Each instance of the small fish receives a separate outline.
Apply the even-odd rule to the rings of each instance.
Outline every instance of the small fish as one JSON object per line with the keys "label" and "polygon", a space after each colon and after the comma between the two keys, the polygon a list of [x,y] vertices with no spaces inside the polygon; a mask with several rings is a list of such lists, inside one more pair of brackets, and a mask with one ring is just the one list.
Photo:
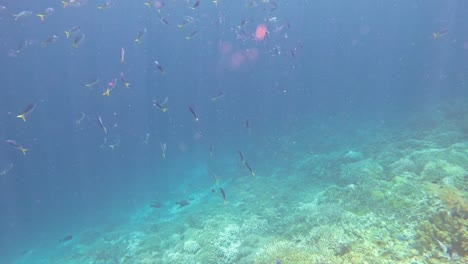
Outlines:
{"label": "small fish", "polygon": [[224,189],[220,187],[219,189],[221,194],[223,198],[224,204],[225,207],[226,205],[226,195],[224,190],[222,190]]}
{"label": "small fish", "polygon": [[238,153],[240,157],[243,164],[245,163],[245,160],[243,154],[240,152],[242,151],[238,151]]}
{"label": "small fish", "polygon": [[163,159],[167,158],[166,157],[166,153],[167,145],[166,143],[160,143],[160,146]]}
{"label": "small fish", "polygon": [[168,97],[165,97],[164,101],[162,102],[157,101],[159,100],[153,100],[153,106],[157,107],[157,108],[163,112],[167,112],[168,108],[164,105],[166,105],[168,101]]}
{"label": "small fish", "polygon": [[218,100],[224,97],[225,96],[224,92],[220,92],[215,96],[211,97],[211,101],[213,101],[213,102]]}
{"label": "small fish", "polygon": [[42,42],[41,45],[43,47],[45,47],[51,44],[56,42],[57,41],[59,37],[57,35],[53,35],[51,36],[47,39]]}
{"label": "small fish", "polygon": [[157,209],[162,208],[163,205],[159,202],[154,203],[150,204],[150,207],[155,208]]}
{"label": "small fish", "polygon": [[36,104],[32,103],[30,104],[26,107],[22,113],[16,116],[17,118],[21,118],[25,123],[26,121],[26,116],[32,112],[34,111]]}
{"label": "small fish", "polygon": [[83,42],[85,38],[85,34],[81,34],[81,35],[76,36],[73,43],[72,47],[74,48],[78,48],[79,45],[81,45],[79,44]]}
{"label": "small fish", "polygon": [[444,36],[448,34],[449,30],[448,32],[448,29],[445,29],[441,30],[437,32],[432,33],[432,35],[433,39],[437,39]]}
{"label": "small fish", "polygon": [[212,145],[209,146],[209,152],[211,158],[213,155],[214,150],[214,146]]}
{"label": "small fish", "polygon": [[129,88],[130,84],[131,83],[127,82],[125,76],[123,72],[120,73],[121,80],[126,88]]}
{"label": "small fish", "polygon": [[80,118],[75,121],[75,123],[77,126],[81,125],[82,122],[86,116],[86,115],[85,113],[81,113],[81,114]]}
{"label": "small fish", "polygon": [[184,207],[190,204],[187,200],[180,200],[182,201],[178,201],[175,203],[179,205],[179,209],[180,208]]}
{"label": "small fish", "polygon": [[254,171],[253,171],[251,167],[247,161],[244,162],[246,163],[244,163],[246,167],[247,167],[253,177],[254,176],[256,175]]}
{"label": "small fish", "polygon": [[124,48],[121,48],[120,55],[120,60],[122,64],[125,62],[125,52]]}
{"label": "small fish", "polygon": [[77,32],[81,31],[80,30],[80,26],[74,26],[76,27],[72,27],[71,29],[64,31],[67,39],[68,39],[71,34]]}
{"label": "small fish", "polygon": [[54,8],[50,7],[48,8],[46,8],[42,14],[38,14],[35,16],[37,16],[42,20],[40,21],[44,21],[45,17],[48,16],[52,15],[54,12],[55,11]]}
{"label": "small fish", "polygon": [[73,236],[72,235],[68,235],[58,240],[59,243],[64,243],[72,240],[73,238]]}
{"label": "small fish", "polygon": [[182,23],[177,25],[180,28],[182,28],[191,23],[194,21],[194,18],[189,16],[185,16],[183,19]]}
{"label": "small fish", "polygon": [[214,173],[211,175],[213,176],[213,180],[214,180],[216,185],[219,185],[219,180],[216,174]]}
{"label": "small fish", "polygon": [[184,37],[188,40],[190,40],[198,35],[198,31],[195,31],[191,32],[188,36]]}
{"label": "small fish", "polygon": [[191,8],[194,10],[199,7],[200,3],[200,1],[198,0],[198,2],[197,0]]}
{"label": "small fish", "polygon": [[13,164],[11,162],[7,167],[0,172],[0,176],[4,176],[8,174],[9,171],[13,168]]}
{"label": "small fish", "polygon": [[99,78],[96,78],[96,79],[89,83],[85,84],[85,87],[91,88],[93,86],[99,83],[100,79],[99,81]]}
{"label": "small fish", "polygon": [[103,121],[100,115],[98,117],[98,122],[101,127],[106,135],[107,135],[107,129],[103,123]]}
{"label": "small fish", "polygon": [[105,96],[110,96],[110,92],[116,87],[117,82],[117,78],[114,78],[113,80],[108,83],[108,86],[106,90],[102,95]]}
{"label": "small fish", "polygon": [[160,63],[156,60],[154,62],[156,66],[161,73],[164,73],[165,72],[163,68]]}
{"label": "small fish", "polygon": [[21,151],[23,155],[26,155],[26,152],[29,150],[25,148],[20,145],[14,140],[6,140],[5,142],[8,144]]}
{"label": "small fish", "polygon": [[195,122],[198,122],[199,120],[198,116],[197,115],[191,106],[188,106],[188,108],[194,118]]}
{"label": "small fish", "polygon": [[104,9],[112,7],[113,4],[112,0],[107,0],[105,3],[97,7],[97,8],[99,11],[103,11]]}
{"label": "small fish", "polygon": [[67,1],[63,0],[62,1],[63,8],[72,7],[80,7],[86,4],[87,0],[71,0]]}
{"label": "small fish", "polygon": [[171,24],[164,18],[162,16],[159,20],[162,24],[169,25]]}
{"label": "small fish", "polygon": [[144,36],[147,31],[147,30],[145,27],[143,30],[139,31],[137,38],[134,40],[135,42],[139,43],[141,42],[141,38]]}
{"label": "small fish", "polygon": [[150,133],[146,133],[145,135],[144,144],[148,144],[149,142],[150,137]]}
{"label": "small fish", "polygon": [[33,13],[30,11],[23,11],[21,12],[13,15],[15,21],[17,21],[23,19],[32,15]]}

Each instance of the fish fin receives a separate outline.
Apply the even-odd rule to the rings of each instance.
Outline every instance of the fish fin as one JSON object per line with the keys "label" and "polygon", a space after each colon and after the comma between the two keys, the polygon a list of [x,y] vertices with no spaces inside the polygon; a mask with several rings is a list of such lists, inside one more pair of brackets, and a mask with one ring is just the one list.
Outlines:
{"label": "fish fin", "polygon": [[146,2],[143,4],[145,5],[149,8],[151,8],[150,4]]}
{"label": "fish fin", "polygon": [[36,16],[37,16],[42,20],[40,21],[44,21],[44,19],[45,15],[41,14],[37,14]]}
{"label": "fish fin", "polygon": [[28,149],[21,147],[20,146],[20,150],[24,156],[25,154],[26,156],[26,152],[28,151]]}
{"label": "fish fin", "polygon": [[101,95],[105,96],[109,96],[110,94],[110,90],[108,89]]}
{"label": "fish fin", "polygon": [[21,118],[24,122],[26,122],[26,118],[24,114],[21,114],[17,116],[17,118]]}

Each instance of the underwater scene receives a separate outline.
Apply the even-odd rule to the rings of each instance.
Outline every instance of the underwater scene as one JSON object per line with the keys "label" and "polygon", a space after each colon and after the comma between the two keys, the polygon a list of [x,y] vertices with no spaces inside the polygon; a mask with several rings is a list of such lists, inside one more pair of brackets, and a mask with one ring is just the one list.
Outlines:
{"label": "underwater scene", "polygon": [[413,264],[468,263],[468,16],[468,2],[460,0],[353,0],[0,0],[0,264],[297,264],[396,263]]}

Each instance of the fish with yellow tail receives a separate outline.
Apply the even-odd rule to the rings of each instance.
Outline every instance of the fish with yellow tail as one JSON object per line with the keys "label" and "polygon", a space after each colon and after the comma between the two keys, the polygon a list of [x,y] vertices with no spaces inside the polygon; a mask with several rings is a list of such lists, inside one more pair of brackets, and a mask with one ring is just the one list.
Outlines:
{"label": "fish with yellow tail", "polygon": [[30,113],[34,111],[36,104],[32,103],[28,105],[21,114],[20,114],[15,117],[22,119],[25,123],[26,121],[26,116],[30,114]]}
{"label": "fish with yellow tail", "polygon": [[120,76],[121,80],[126,88],[129,88],[130,84],[126,79],[125,75],[122,71],[120,74]]}
{"label": "fish with yellow tail", "polygon": [[168,108],[166,106],[168,102],[168,97],[164,97],[166,98],[162,101],[164,102],[160,102],[157,100],[153,100],[153,106],[157,107],[158,109],[164,113],[167,112]]}
{"label": "fish with yellow tail", "polygon": [[220,187],[219,190],[223,198],[223,203],[225,207],[227,202],[226,199],[226,195],[224,189]]}
{"label": "fish with yellow tail", "polygon": [[134,40],[135,42],[140,43],[142,38],[145,34],[147,31],[147,30],[145,27],[143,30],[139,31],[137,38]]}
{"label": "fish with yellow tail", "polygon": [[110,96],[110,92],[116,87],[117,82],[117,78],[114,78],[113,80],[108,83],[108,86],[106,90],[102,95],[105,96]]}
{"label": "fish with yellow tail", "polygon": [[43,13],[39,14],[37,14],[35,15],[41,19],[41,21],[44,21],[45,17],[48,16],[52,15],[54,12],[55,11],[54,8],[50,7],[49,7],[45,9]]}
{"label": "fish with yellow tail", "polygon": [[444,36],[448,34],[449,30],[448,32],[448,29],[445,29],[432,33],[432,37],[433,39],[437,39]]}
{"label": "fish with yellow tail", "polygon": [[81,26],[76,26],[74,27],[73,27],[65,31],[64,32],[66,36],[67,40],[69,38],[72,33],[74,33],[79,32],[81,28],[79,27]]}
{"label": "fish with yellow tail", "polygon": [[243,154],[239,151],[238,150],[239,157],[240,155],[241,160],[244,165],[249,171],[252,176],[253,176],[257,175],[255,173],[248,162],[245,160]]}
{"label": "fish with yellow tail", "polygon": [[23,147],[14,140],[6,140],[5,142],[10,145],[16,149],[20,150],[23,155],[26,155],[26,152],[29,150]]}

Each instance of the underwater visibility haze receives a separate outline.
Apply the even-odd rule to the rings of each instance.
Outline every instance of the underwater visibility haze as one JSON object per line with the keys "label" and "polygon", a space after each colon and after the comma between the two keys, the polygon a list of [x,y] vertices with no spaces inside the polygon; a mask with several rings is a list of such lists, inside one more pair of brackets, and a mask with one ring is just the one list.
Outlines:
{"label": "underwater visibility haze", "polygon": [[27,0],[0,1],[0,264],[203,264],[468,263],[468,102],[468,27],[468,1],[336,0]]}

